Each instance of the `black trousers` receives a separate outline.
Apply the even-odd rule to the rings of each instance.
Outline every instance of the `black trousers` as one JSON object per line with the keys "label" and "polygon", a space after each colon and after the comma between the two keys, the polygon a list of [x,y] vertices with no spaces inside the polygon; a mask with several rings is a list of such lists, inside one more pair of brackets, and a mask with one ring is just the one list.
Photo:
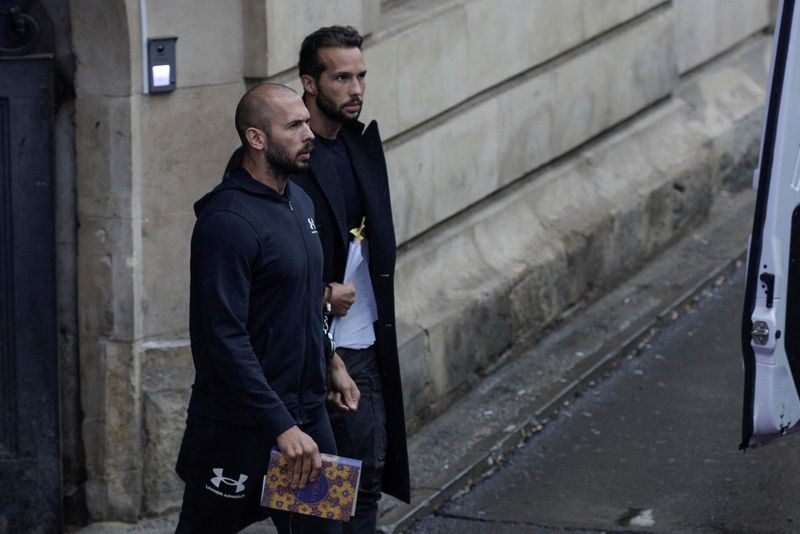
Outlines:
{"label": "black trousers", "polygon": [[343,523],[343,529],[346,534],[374,534],[376,530],[378,503],[381,497],[381,489],[387,442],[386,431],[386,418],[381,380],[374,346],[366,349],[356,350],[344,348],[337,349],[337,353],[342,357],[351,376],[358,386],[361,396],[357,411],[353,413],[330,413],[331,421],[338,451],[343,456],[362,460],[362,469],[355,515],[349,521]]}
{"label": "black trousers", "polygon": [[[270,451],[274,443],[263,429],[233,424],[194,416],[189,416],[175,471],[186,483],[176,534],[200,533],[217,534],[235,533],[253,523],[270,517],[281,534],[316,533],[341,534],[341,522],[326,520],[309,516],[264,508],[260,504],[263,477],[268,466]],[[321,452],[337,454],[329,419],[323,415],[319,420],[299,427],[315,440]]]}

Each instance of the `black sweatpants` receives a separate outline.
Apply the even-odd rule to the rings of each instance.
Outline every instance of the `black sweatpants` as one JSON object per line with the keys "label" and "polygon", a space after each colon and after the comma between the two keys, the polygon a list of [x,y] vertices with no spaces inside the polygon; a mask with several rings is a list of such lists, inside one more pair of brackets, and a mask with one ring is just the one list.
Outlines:
{"label": "black sweatpants", "polygon": [[[309,516],[264,508],[260,504],[263,477],[266,471],[273,442],[262,428],[233,424],[190,415],[187,422],[176,470],[186,485],[176,534],[200,533],[219,534],[235,533],[253,523],[270,517],[281,534],[318,533],[341,534],[341,522],[326,520]],[[324,415],[319,420],[299,427],[315,440],[321,452],[337,454],[329,419]]]}

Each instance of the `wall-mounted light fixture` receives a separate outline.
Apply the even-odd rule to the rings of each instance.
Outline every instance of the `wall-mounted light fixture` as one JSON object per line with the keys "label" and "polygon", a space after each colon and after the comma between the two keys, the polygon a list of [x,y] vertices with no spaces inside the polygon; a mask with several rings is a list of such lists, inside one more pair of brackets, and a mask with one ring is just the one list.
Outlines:
{"label": "wall-mounted light fixture", "polygon": [[149,84],[148,88],[150,93],[175,91],[176,87],[176,45],[177,37],[165,37],[159,38],[148,39],[148,59],[147,64],[149,79]]}

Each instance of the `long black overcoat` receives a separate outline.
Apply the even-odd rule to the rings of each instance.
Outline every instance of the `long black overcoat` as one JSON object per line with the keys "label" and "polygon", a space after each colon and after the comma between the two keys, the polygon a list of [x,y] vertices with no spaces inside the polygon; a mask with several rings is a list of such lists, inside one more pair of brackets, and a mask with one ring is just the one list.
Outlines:
{"label": "long black overcoat", "polygon": [[[366,236],[369,241],[369,268],[376,299],[378,318],[375,324],[376,346],[383,385],[387,419],[387,449],[382,488],[384,492],[408,502],[410,498],[410,485],[403,399],[396,335],[394,303],[394,276],[396,247],[385,158],[377,123],[373,121],[365,130],[361,123],[343,125],[340,135],[351,157],[354,173],[363,193],[366,219]],[[310,172],[291,178],[312,198],[316,212],[315,222],[322,242],[324,257],[323,277],[326,283],[342,282],[348,246],[348,235],[343,194],[335,168],[321,152],[313,152],[310,161]]]}

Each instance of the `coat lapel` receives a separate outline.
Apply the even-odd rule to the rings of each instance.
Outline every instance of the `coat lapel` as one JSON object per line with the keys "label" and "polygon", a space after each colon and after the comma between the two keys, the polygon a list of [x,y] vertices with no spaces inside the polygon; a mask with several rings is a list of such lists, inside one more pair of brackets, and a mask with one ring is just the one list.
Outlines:
{"label": "coat lapel", "polygon": [[376,182],[374,173],[371,167],[371,158],[364,145],[364,139],[360,133],[354,129],[349,129],[345,127],[342,130],[341,136],[351,156],[351,160],[356,178],[361,186],[364,197],[364,208],[367,219],[367,234],[369,234],[370,223],[375,224],[376,220],[376,215],[373,211],[376,206],[375,200],[380,194],[380,184]]}
{"label": "coat lapel", "polygon": [[338,229],[338,234],[346,246],[347,240],[346,217],[343,194],[338,176],[335,171],[330,161],[322,154],[318,152],[313,152],[309,164],[312,173],[330,206]]}

